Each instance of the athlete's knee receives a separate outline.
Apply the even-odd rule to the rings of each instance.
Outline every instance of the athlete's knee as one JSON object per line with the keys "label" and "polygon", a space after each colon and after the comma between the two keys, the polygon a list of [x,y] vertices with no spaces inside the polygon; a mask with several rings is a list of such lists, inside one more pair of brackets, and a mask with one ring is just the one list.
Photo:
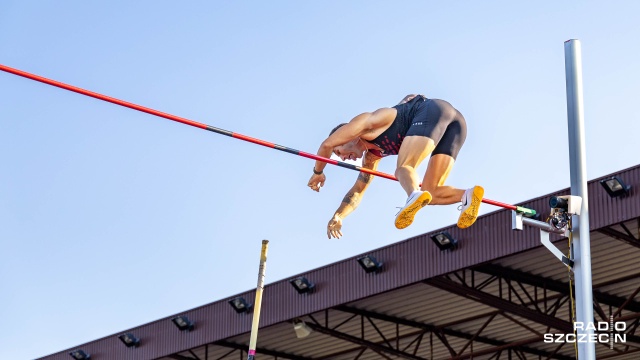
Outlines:
{"label": "athlete's knee", "polygon": [[413,166],[407,165],[400,165],[396,167],[395,174],[396,178],[399,174],[402,174],[408,172],[415,172],[415,168]]}

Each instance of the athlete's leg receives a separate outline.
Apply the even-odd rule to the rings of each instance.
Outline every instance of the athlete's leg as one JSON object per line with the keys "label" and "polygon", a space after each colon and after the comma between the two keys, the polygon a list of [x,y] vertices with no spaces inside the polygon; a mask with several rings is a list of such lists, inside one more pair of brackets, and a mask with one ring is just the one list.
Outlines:
{"label": "athlete's leg", "polygon": [[435,104],[441,109],[445,121],[439,121],[437,128],[444,126],[442,135],[432,155],[422,182],[422,189],[429,191],[432,195],[431,205],[445,205],[460,202],[465,191],[464,190],[444,185],[447,178],[454,164],[458,154],[466,138],[466,123],[464,118],[461,113],[448,103],[441,100],[433,100]]}
{"label": "athlete's leg", "polygon": [[431,200],[431,193],[419,190],[419,180],[416,169],[425,158],[435,150],[448,124],[453,118],[451,111],[443,111],[448,109],[442,106],[449,103],[442,103],[427,99],[424,103],[418,104],[409,128],[399,150],[396,175],[408,197],[406,204],[396,216],[395,224],[397,228],[405,228],[412,223],[417,212],[423,207],[429,204]]}
{"label": "athlete's leg", "polygon": [[444,205],[453,204],[461,201],[463,195],[465,190],[456,188],[451,186],[444,186],[445,182],[455,162],[454,158],[452,156],[445,154],[434,154],[430,159],[426,173],[422,182],[421,190],[425,190],[430,192],[432,196],[431,205]]}
{"label": "athlete's leg", "polygon": [[401,145],[398,153],[397,166],[395,175],[408,196],[414,191],[419,189],[419,178],[415,170],[420,164],[435,148],[435,142],[430,138],[422,136],[406,136]]}
{"label": "athlete's leg", "polygon": [[444,185],[445,181],[449,174],[466,137],[466,123],[464,117],[459,112],[449,105],[449,109],[455,112],[453,119],[447,126],[442,137],[434,150],[424,177],[422,188],[432,193],[432,199],[431,204],[451,204],[461,201],[462,205],[460,208],[461,212],[458,222],[458,227],[462,228],[466,228],[470,226],[476,221],[478,214],[480,205],[484,194],[484,189],[479,185],[467,190],[463,190]]}
{"label": "athlete's leg", "polygon": [[397,168],[395,174],[404,189],[407,193],[408,198],[406,204],[398,213],[395,220],[395,226],[399,229],[405,228],[413,222],[416,212],[430,203],[431,199],[431,194],[427,191],[420,191],[418,177],[415,170],[419,165],[435,148],[433,140],[427,137],[421,136],[406,136],[403,141],[398,153],[398,159]]}

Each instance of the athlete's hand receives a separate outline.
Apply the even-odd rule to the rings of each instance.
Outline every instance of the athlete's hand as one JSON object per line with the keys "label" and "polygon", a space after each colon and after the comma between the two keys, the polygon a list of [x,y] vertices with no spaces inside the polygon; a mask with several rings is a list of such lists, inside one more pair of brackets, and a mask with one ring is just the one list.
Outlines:
{"label": "athlete's hand", "polygon": [[324,186],[325,181],[327,177],[323,174],[317,175],[318,174],[313,174],[310,179],[308,183],[308,186],[314,191],[319,192],[321,187]]}
{"label": "athlete's hand", "polygon": [[341,231],[342,224],[342,220],[338,215],[334,215],[327,225],[327,233],[329,240],[333,237],[337,239],[338,239],[343,235]]}

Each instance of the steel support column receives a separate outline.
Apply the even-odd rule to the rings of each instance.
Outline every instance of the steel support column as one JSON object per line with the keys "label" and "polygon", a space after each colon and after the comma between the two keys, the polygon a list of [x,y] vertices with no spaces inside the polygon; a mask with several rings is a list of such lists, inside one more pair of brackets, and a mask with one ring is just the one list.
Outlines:
{"label": "steel support column", "polygon": [[[581,45],[579,40],[572,39],[564,42],[565,58],[569,147],[570,172],[571,184],[571,195],[582,197],[582,204],[580,216],[573,216],[572,227],[575,283],[576,293],[576,321],[585,324],[592,323],[594,319],[593,306],[590,237],[586,159],[584,123],[583,114],[583,95]],[[595,344],[588,342],[578,343],[578,360],[595,360]],[[594,332],[590,326],[583,326],[584,330],[578,329],[578,334],[585,334],[589,337],[593,336]]]}

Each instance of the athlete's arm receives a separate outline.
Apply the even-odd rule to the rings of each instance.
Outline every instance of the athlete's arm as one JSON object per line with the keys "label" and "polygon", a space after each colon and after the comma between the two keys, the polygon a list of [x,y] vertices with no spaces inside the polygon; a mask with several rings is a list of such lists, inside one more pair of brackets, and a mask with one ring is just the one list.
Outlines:
{"label": "athlete's arm", "polygon": [[[318,150],[317,155],[322,157],[329,158],[333,151],[334,147],[345,144],[354,139],[365,136],[379,128],[388,126],[395,118],[396,110],[392,108],[382,108],[372,112],[363,113],[355,117],[348,123],[337,130],[322,142]],[[326,163],[317,160],[314,169],[318,172],[322,172],[326,165]]]}
{"label": "athlete's arm", "polygon": [[[329,240],[333,237],[340,238],[342,235],[341,229],[342,225],[342,220],[354,210],[359,204],[365,191],[368,187],[374,176],[365,172],[360,172],[355,183],[345,196],[335,213],[329,222],[327,228],[327,233]],[[380,158],[368,152],[363,159],[362,168],[365,168],[373,170],[377,169]]]}

